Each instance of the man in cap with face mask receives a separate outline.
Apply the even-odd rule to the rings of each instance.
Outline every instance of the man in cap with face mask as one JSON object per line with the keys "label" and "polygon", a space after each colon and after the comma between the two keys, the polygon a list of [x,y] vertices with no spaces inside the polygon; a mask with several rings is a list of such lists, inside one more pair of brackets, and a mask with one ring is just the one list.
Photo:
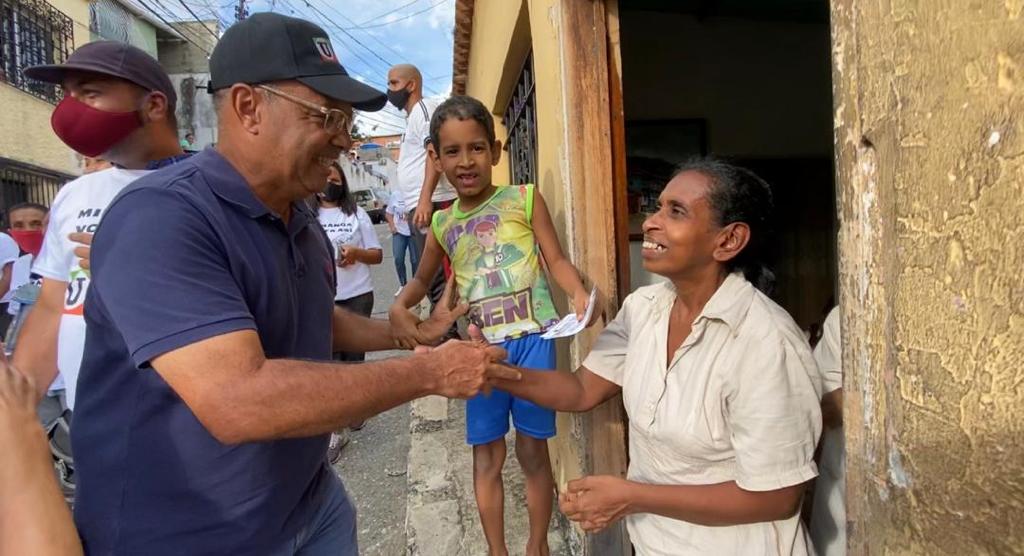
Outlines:
{"label": "man in cap with face mask", "polygon": [[[107,209],[92,246],[93,281],[85,310],[89,326],[72,441],[80,480],[74,515],[87,552],[99,554],[248,554],[357,555],[354,508],[326,459],[329,432],[421,396],[433,394],[464,398],[477,394],[493,376],[518,377],[518,372],[487,368],[505,356],[502,350],[471,342],[450,342],[428,353],[358,364],[331,363],[332,352],[394,349],[397,344],[388,322],[336,309],[333,249],[305,199],[323,189],[333,162],[351,146],[352,109],[380,110],[385,95],[346,75],[324,30],[309,21],[263,12],[229,27],[210,56],[211,86],[219,122],[218,145],[129,185]],[[466,306],[447,306],[418,327],[423,342],[440,337]]]}
{"label": "man in cap with face mask", "polygon": [[88,242],[108,204],[125,186],[154,169],[174,162],[184,156],[177,140],[175,113],[176,96],[172,83],[157,61],[140,49],[116,41],[97,41],[79,47],[64,64],[29,67],[24,71],[28,78],[61,85],[66,94],[51,116],[52,129],[65,144],[85,157],[101,157],[117,167],[90,173],[65,185],[54,199],[42,248],[32,270],[43,277],[38,300],[19,331],[18,348],[13,364],[32,378],[41,396],[48,389],[56,395],[64,384],[67,406],[73,410],[86,330],[83,308],[90,281],[88,263],[79,258],[88,250],[76,242]]}

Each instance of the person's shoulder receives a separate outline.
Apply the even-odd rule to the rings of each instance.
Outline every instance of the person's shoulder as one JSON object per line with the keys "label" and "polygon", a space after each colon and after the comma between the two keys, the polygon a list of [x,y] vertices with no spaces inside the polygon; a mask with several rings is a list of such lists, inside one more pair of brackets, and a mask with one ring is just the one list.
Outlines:
{"label": "person's shoulder", "polygon": [[782,307],[762,292],[751,286],[754,290],[749,310],[736,332],[738,338],[770,345],[777,345],[783,348],[796,350],[803,357],[810,359],[810,347],[805,335],[791,315]]}
{"label": "person's shoulder", "polygon": [[659,282],[638,288],[626,296],[622,304],[622,310],[628,309],[632,311],[639,310],[652,312],[667,308],[671,308],[675,294],[674,288],[666,281],[659,281]]}
{"label": "person's shoulder", "polygon": [[54,198],[51,207],[63,204],[67,199],[92,196],[99,191],[112,186],[120,186],[138,179],[147,173],[143,171],[133,171],[112,167],[79,176],[63,185]]}

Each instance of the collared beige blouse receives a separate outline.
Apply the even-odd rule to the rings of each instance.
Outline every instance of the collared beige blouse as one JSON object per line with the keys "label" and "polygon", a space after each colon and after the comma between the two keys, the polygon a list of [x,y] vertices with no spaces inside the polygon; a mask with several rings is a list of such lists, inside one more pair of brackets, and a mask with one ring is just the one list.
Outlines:
{"label": "collared beige blouse", "polygon": [[[739,273],[729,275],[694,321],[690,332],[666,367],[669,315],[676,294],[673,285],[665,283],[644,287],[628,296],[616,318],[602,333],[584,363],[585,368],[622,387],[624,405],[630,421],[628,479],[651,484],[700,485],[733,481],[748,491],[774,490],[808,481],[818,474],[812,457],[821,431],[821,377],[801,330],[787,312],[754,287]],[[798,515],[780,521],[721,527],[708,527],[651,514],[633,514],[626,519],[630,536],[640,556],[697,554],[708,555],[800,555],[813,553]]]}

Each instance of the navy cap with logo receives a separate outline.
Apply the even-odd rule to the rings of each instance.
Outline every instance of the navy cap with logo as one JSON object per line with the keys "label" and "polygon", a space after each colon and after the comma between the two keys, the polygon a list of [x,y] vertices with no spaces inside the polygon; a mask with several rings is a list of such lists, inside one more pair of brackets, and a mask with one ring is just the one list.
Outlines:
{"label": "navy cap with logo", "polygon": [[261,12],[231,26],[219,40],[210,58],[211,79],[209,86],[211,92],[239,83],[254,84],[286,80],[296,80],[328,98],[348,103],[357,109],[367,111],[381,110],[386,102],[385,94],[349,76],[339,60],[325,31],[312,22],[275,13]]}
{"label": "navy cap with logo", "polygon": [[167,98],[170,106],[176,106],[176,95],[173,84],[166,72],[154,58],[139,48],[117,41],[96,41],[85,44],[73,52],[63,64],[38,65],[26,68],[23,72],[28,78],[49,83],[61,84],[68,71],[79,71],[92,72],[115,77],[128,81],[141,87],[148,91],[162,92]]}

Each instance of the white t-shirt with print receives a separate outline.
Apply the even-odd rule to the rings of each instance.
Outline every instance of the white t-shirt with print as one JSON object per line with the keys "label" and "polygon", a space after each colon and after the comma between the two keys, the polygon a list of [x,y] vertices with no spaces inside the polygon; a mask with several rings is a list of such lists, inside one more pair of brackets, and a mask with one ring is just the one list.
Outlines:
{"label": "white t-shirt with print", "polygon": [[86,326],[83,314],[84,303],[90,280],[89,271],[81,268],[73,250],[78,246],[67,237],[74,232],[95,233],[103,213],[118,193],[133,181],[149,173],[145,170],[132,170],[110,168],[79,177],[65,185],[58,193],[51,206],[50,217],[42,248],[32,270],[44,278],[68,283],[58,336],[57,366],[64,380],[68,407],[74,409],[77,382],[84,346]]}
{"label": "white t-shirt with print", "polygon": [[[424,180],[426,164],[429,163],[426,145],[430,135],[429,125],[431,116],[444,99],[432,98],[424,98],[412,108],[411,112],[407,115],[406,128],[402,141],[398,164],[396,190],[402,197],[403,205],[411,211],[417,207]],[[435,202],[454,200],[458,194],[442,174],[431,198]]]}
{"label": "white t-shirt with print", "polygon": [[[349,245],[364,249],[382,249],[370,218],[363,208],[357,207],[356,213],[347,216],[340,208],[320,208],[318,214],[319,220],[334,248],[335,257],[340,259],[340,246]],[[360,261],[348,266],[336,268],[336,301],[346,300],[373,291],[370,266]]]}
{"label": "white t-shirt with print", "polygon": [[[12,264],[20,257],[20,250],[16,242],[8,234],[0,232],[0,275],[2,275],[3,270],[8,264]],[[0,303],[5,303],[9,301],[13,288],[12,286],[11,291],[5,292],[0,301]]]}
{"label": "white t-shirt with print", "polygon": [[386,212],[392,216],[395,229],[398,234],[406,236],[410,236],[411,232],[408,219],[408,214],[411,209],[406,208],[401,196],[397,191],[393,191],[389,200]]}

